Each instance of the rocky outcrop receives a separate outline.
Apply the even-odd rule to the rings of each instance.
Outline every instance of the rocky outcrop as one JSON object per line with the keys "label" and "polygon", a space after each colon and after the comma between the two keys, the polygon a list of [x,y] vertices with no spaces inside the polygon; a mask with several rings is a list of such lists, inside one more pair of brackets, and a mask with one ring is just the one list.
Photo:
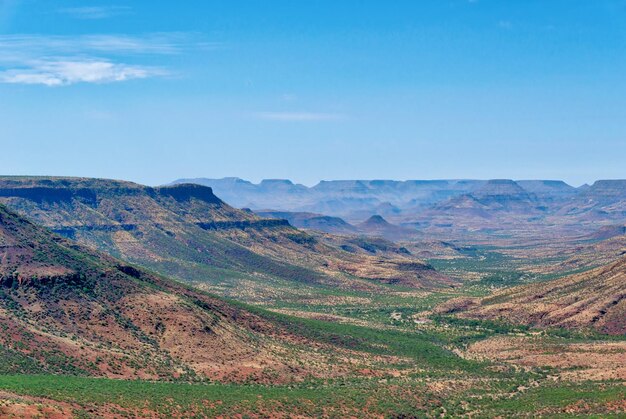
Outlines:
{"label": "rocky outcrop", "polygon": [[209,187],[193,184],[178,184],[178,185],[155,188],[160,195],[171,197],[180,202],[184,201],[188,201],[194,198],[209,203],[219,205],[223,203],[218,197],[214,195],[213,190]]}
{"label": "rocky outcrop", "polygon": [[231,221],[223,221],[205,222],[197,223],[198,226],[205,230],[225,230],[238,229],[242,230],[251,229],[259,229],[279,227],[290,227],[289,221],[282,219],[263,219],[261,220],[253,220]]}

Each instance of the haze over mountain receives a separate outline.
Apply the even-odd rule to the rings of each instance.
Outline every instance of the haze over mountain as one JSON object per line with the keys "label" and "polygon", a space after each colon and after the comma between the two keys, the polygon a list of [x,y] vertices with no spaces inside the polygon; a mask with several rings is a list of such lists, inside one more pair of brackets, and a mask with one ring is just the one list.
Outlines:
{"label": "haze over mountain", "polygon": [[351,221],[361,222],[378,211],[383,216],[400,208],[411,207],[420,207],[447,199],[470,191],[484,183],[484,181],[445,180],[407,181],[379,180],[352,180],[322,181],[312,187],[292,183],[288,180],[265,180],[256,184],[237,178],[212,179],[201,178],[197,179],[181,179],[172,183],[196,183],[212,187],[226,201],[237,207],[249,207],[253,209],[266,209],[301,212],[306,211],[341,217]]}
{"label": "haze over mountain", "polygon": [[626,213],[626,181],[614,180],[600,180],[589,186],[575,188],[559,180],[436,180],[414,181],[357,180],[349,181],[323,181],[312,187],[294,184],[287,180],[269,180],[256,184],[236,178],[219,179],[186,179],[174,182],[192,182],[211,186],[234,205],[260,209],[266,213],[279,212],[302,227],[329,232],[350,229],[338,220],[327,220],[316,227],[312,224],[306,225],[302,212],[311,212],[320,216],[337,217],[356,227],[369,218],[376,215],[384,217],[388,222],[424,233],[430,233],[432,238],[452,237],[466,234],[470,231],[503,231],[523,228],[541,235],[545,233],[544,225],[552,226],[550,231],[560,230],[565,234],[592,233],[601,225],[610,225],[620,221]]}

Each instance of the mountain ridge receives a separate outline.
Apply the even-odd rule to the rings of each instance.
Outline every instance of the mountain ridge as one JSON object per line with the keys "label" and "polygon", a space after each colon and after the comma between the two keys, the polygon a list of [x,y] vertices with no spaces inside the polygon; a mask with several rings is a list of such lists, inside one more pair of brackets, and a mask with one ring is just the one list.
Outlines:
{"label": "mountain ridge", "polygon": [[[425,263],[408,256],[372,256],[352,254],[294,228],[283,220],[261,218],[251,212],[231,207],[215,196],[210,188],[187,184],[161,187],[150,187],[131,183],[98,179],[68,178],[0,178],[0,201],[36,222],[78,241],[98,248],[112,255],[144,266],[165,275],[203,285],[216,292],[246,294],[248,298],[261,299],[275,294],[271,287],[280,287],[295,283],[312,287],[375,288],[377,282],[401,282],[412,287],[422,287],[422,279],[434,286],[441,279],[446,286],[451,283],[435,273]],[[34,199],[30,194],[33,188],[48,188]],[[419,262],[424,269],[405,269]],[[48,199],[56,194],[63,194],[64,200]],[[369,266],[371,270],[363,270],[362,266]]]}

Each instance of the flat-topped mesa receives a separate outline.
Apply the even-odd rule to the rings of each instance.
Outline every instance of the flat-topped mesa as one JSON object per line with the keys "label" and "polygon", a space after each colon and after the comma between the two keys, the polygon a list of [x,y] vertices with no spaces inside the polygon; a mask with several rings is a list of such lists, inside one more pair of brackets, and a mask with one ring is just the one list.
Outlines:
{"label": "flat-topped mesa", "polygon": [[368,185],[373,188],[394,188],[398,187],[404,183],[403,181],[392,180],[382,179],[369,180]]}
{"label": "flat-topped mesa", "polygon": [[152,188],[126,181],[104,179],[69,177],[0,177],[0,198],[22,198],[31,200],[39,203],[44,202],[66,202],[76,199],[85,202],[94,203],[102,197],[131,196],[153,193]]}
{"label": "flat-topped mesa", "polygon": [[336,180],[332,181],[321,181],[316,185],[311,188],[311,190],[322,193],[338,193],[342,194],[349,193],[355,193],[360,194],[367,193],[370,189],[367,184],[367,181],[357,180]]}
{"label": "flat-topped mesa", "polygon": [[626,198],[626,179],[617,179],[613,180],[599,180],[594,183],[585,191],[585,194],[589,195],[600,196],[598,197],[618,198],[622,199]]}
{"label": "flat-topped mesa", "polygon": [[564,206],[560,210],[560,214],[581,216],[585,221],[611,220],[612,223],[618,223],[623,222],[626,211],[626,180],[614,179],[616,180],[598,180],[590,186],[583,185],[577,189],[577,194]]}
{"label": "flat-topped mesa", "polygon": [[259,185],[264,186],[293,186],[294,184],[291,180],[287,179],[263,179],[259,184]]}
{"label": "flat-topped mesa", "polygon": [[183,184],[176,184],[178,185],[160,187],[155,189],[158,193],[164,196],[169,196],[180,202],[183,201],[188,201],[193,198],[203,201],[207,203],[219,205],[223,204],[223,201],[218,198],[213,192],[211,187],[188,183]]}
{"label": "flat-topped mesa", "polygon": [[528,192],[536,194],[560,194],[558,195],[566,194],[571,195],[576,193],[576,188],[560,180],[517,180],[516,183]]}
{"label": "flat-topped mesa", "polygon": [[527,202],[529,203],[535,200],[535,196],[528,193],[528,192],[514,181],[506,179],[493,179],[495,180],[490,180],[483,186],[472,192],[471,195],[480,202],[486,204],[497,202],[498,203],[505,204],[508,202]]}
{"label": "flat-topped mesa", "polygon": [[[69,178],[20,178],[0,177],[0,202],[27,215],[34,221],[61,232],[69,228],[76,228],[86,231],[114,231],[136,229],[137,225],[154,226],[179,222],[182,218],[194,222],[231,221],[250,220],[258,217],[230,207],[214,194],[212,188],[195,184],[186,184],[158,187],[146,186],[124,181],[101,179]],[[49,203],[55,203],[54,207],[50,208]],[[66,236],[73,237],[69,232]]]}
{"label": "flat-topped mesa", "polygon": [[46,202],[55,202],[70,201],[74,198],[80,198],[91,201],[95,201],[96,197],[95,193],[88,189],[75,189],[48,187],[33,186],[31,187],[21,187],[17,188],[7,187],[0,187],[0,197],[16,197],[28,199],[39,203]]}
{"label": "flat-topped mesa", "polygon": [[517,183],[515,181],[508,179],[494,179],[487,181],[487,183],[474,191],[473,194],[476,196],[482,195],[519,194],[528,194],[528,192]]}
{"label": "flat-topped mesa", "polygon": [[434,214],[443,214],[446,216],[453,214],[467,218],[485,219],[491,217],[496,212],[503,212],[525,214],[545,209],[541,205],[536,195],[532,194],[527,191],[514,181],[509,179],[492,179],[470,192],[450,198],[447,202],[436,204],[432,207]]}
{"label": "flat-topped mesa", "polygon": [[220,204],[224,203],[213,193],[210,187],[189,183],[154,188],[125,181],[102,179],[72,178],[36,178],[0,177],[0,197],[16,197],[29,199],[37,202],[50,201],[69,201],[75,198],[80,198],[95,201],[99,198],[126,195],[133,196],[145,194],[153,197],[157,195],[169,196],[180,201],[195,198],[209,203]]}
{"label": "flat-topped mesa", "polygon": [[307,193],[309,189],[305,186],[300,184],[295,184],[291,181],[287,179],[264,179],[257,185],[257,191],[260,193],[284,193],[289,195],[292,194],[300,194]]}

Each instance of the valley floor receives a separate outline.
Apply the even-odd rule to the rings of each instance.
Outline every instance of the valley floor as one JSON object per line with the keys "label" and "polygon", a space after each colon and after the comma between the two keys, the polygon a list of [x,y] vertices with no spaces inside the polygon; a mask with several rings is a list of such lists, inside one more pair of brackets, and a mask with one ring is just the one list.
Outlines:
{"label": "valley floor", "polygon": [[363,367],[351,376],[327,380],[311,379],[284,385],[260,385],[252,383],[224,384],[201,382],[156,382],[48,375],[0,375],[0,416],[5,417],[137,417],[409,417],[496,417],[575,416],[622,417],[626,411],[626,339],[558,331],[541,332],[494,323],[440,317],[428,323],[393,321],[361,325],[324,320],[297,318],[275,313],[275,320],[306,332],[310,338],[362,353]]}
{"label": "valley floor", "polygon": [[[351,363],[350,373],[331,379],[310,378],[288,384],[266,385],[250,382],[227,384],[203,381],[187,382],[159,382],[50,375],[0,375],[0,416],[7,417],[412,417],[624,417],[626,413],[626,337],[605,335],[586,330],[538,329],[491,321],[465,319],[437,314],[436,306],[452,298],[485,296],[497,287],[552,279],[548,274],[524,274],[531,262],[488,249],[473,249],[466,258],[431,260],[432,264],[444,273],[467,277],[464,285],[459,288],[429,291],[391,287],[387,293],[344,291],[258,306],[249,306],[250,310],[314,342],[319,342],[329,362],[317,368],[326,369]],[[332,347],[342,350],[333,355]]]}

